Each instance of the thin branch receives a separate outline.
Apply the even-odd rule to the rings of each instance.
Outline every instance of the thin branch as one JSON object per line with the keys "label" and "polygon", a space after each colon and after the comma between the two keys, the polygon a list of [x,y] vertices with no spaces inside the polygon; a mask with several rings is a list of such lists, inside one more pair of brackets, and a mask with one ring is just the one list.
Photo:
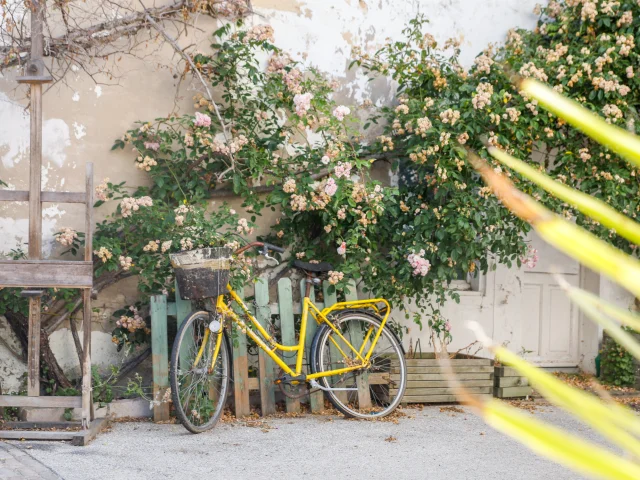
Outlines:
{"label": "thin branch", "polygon": [[[221,198],[239,196],[232,189],[228,188],[212,190],[209,195],[212,198]],[[265,185],[253,187],[249,189],[252,194],[259,194],[268,193],[272,191],[277,187],[281,186],[283,183],[276,183],[271,185]],[[374,154],[363,156],[363,158],[390,162],[393,156],[378,154]],[[331,173],[327,170],[323,170],[310,176],[312,180],[318,180],[324,178]]]}
{"label": "thin branch", "polygon": [[17,352],[9,345],[7,341],[0,337],[0,344],[4,346],[9,352],[9,353],[13,356],[18,360],[22,362],[26,362],[26,356],[22,355],[21,355]]}
{"label": "thin branch", "polygon": [[83,361],[83,351],[79,337],[76,324],[75,325],[75,320],[72,316],[69,320],[70,328],[74,342],[79,361],[80,366],[82,367]]}
{"label": "thin branch", "polygon": [[[178,45],[176,40],[168,34],[164,28],[155,21],[149,13],[147,13],[147,9],[142,0],[138,0],[145,12],[147,21],[157,30],[174,49],[189,65],[198,78],[203,87],[212,106],[222,129],[222,132],[226,142],[230,144],[231,138],[226,123],[222,117],[218,106],[213,97],[210,89],[200,70],[196,66],[192,58]],[[231,166],[220,174],[218,176],[218,180],[222,179],[227,172],[235,170],[235,159],[230,152],[229,157],[231,161]]]}
{"label": "thin branch", "polygon": [[151,347],[149,347],[142,352],[142,353],[125,363],[118,372],[113,382],[113,383],[117,383],[121,378],[131,372],[147,358],[148,358],[151,353]]}

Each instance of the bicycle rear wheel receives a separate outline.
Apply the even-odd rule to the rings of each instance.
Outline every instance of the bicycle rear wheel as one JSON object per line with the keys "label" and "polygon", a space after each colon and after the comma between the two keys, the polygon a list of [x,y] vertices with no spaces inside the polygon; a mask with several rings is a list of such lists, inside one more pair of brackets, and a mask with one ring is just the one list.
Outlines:
{"label": "bicycle rear wheel", "polygon": [[[370,356],[370,363],[368,367],[337,375],[318,378],[319,383],[326,388],[342,388],[350,390],[325,391],[325,395],[338,410],[348,417],[367,419],[384,417],[394,411],[400,403],[406,387],[406,363],[403,350],[395,335],[385,326]],[[313,343],[312,352],[315,373],[323,372],[348,367],[360,363],[356,355],[342,339],[327,325],[323,325],[316,333]],[[344,338],[364,357],[370,349],[376,333],[380,329],[381,322],[379,318],[366,312],[358,311],[347,311],[331,318],[332,323]]]}
{"label": "bicycle rear wheel", "polygon": [[228,344],[224,336],[224,329],[213,333],[209,328],[211,320],[207,311],[198,311],[190,314],[183,322],[177,334],[172,351],[170,371],[170,379],[173,402],[177,417],[186,429],[193,433],[201,433],[214,427],[222,414],[228,394],[230,367]]}

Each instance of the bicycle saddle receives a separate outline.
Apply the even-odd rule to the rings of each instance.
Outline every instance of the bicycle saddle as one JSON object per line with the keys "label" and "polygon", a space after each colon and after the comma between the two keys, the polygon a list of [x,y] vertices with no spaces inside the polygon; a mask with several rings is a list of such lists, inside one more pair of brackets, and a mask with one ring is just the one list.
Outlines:
{"label": "bicycle saddle", "polygon": [[316,263],[311,263],[303,262],[299,260],[294,260],[293,266],[297,268],[308,272],[321,273],[327,272],[333,270],[332,264],[326,262]]}

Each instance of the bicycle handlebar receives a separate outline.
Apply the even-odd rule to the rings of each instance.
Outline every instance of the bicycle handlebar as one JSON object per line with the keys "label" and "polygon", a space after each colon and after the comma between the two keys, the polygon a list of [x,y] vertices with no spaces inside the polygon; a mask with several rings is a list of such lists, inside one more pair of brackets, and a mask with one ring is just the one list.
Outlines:
{"label": "bicycle handlebar", "polygon": [[265,255],[267,254],[269,250],[280,253],[284,253],[284,248],[273,245],[268,243],[262,242],[252,242],[240,248],[233,253],[239,254],[251,248],[256,247],[262,247],[263,249],[262,254]]}

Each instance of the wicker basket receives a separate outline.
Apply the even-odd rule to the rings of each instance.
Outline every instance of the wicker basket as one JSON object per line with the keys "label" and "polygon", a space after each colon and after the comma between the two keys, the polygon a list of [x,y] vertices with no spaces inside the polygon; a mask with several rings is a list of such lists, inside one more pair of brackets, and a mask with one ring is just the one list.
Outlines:
{"label": "wicker basket", "polygon": [[232,250],[223,246],[214,248],[206,248],[170,255],[171,263],[175,272],[180,295],[183,299],[194,300],[209,298],[214,298],[226,292],[226,287],[229,281]]}

